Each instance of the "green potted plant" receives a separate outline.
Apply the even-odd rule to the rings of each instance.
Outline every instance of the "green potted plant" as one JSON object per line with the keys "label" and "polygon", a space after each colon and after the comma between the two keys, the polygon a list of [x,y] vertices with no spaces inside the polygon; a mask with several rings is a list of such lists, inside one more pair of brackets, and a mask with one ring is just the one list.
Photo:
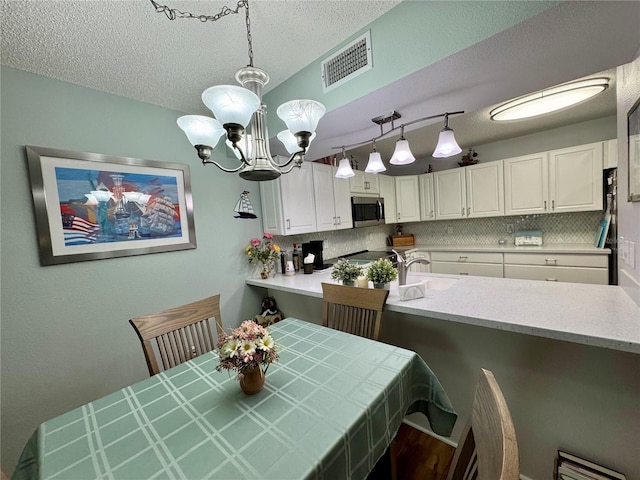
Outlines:
{"label": "green potted plant", "polygon": [[368,280],[372,281],[374,288],[388,288],[389,283],[397,278],[397,271],[390,260],[384,258],[372,262],[369,267],[366,275]]}
{"label": "green potted plant", "polygon": [[362,275],[363,271],[362,267],[353,263],[346,259],[340,259],[334,266],[332,271],[331,278],[342,282],[342,284],[352,286],[357,278]]}

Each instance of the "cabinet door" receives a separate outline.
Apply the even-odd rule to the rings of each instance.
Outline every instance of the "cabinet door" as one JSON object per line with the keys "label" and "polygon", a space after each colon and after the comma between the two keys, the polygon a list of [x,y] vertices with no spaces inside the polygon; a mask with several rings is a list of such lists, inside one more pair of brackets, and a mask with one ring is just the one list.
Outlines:
{"label": "cabinet door", "polygon": [[334,192],[333,171],[331,166],[318,163],[311,163],[313,174],[313,190],[315,203],[316,225],[316,231],[323,231],[336,229],[337,220],[335,210]]}
{"label": "cabinet door", "polygon": [[385,223],[396,223],[397,214],[395,181],[395,177],[384,175],[380,175],[378,178],[379,183],[380,197],[384,199],[385,219]]}
{"label": "cabinet door", "polygon": [[548,156],[547,152],[517,157],[504,160],[505,209],[505,215],[516,215],[536,213],[548,213],[548,167],[547,162]]}
{"label": "cabinet door", "polygon": [[364,175],[365,193],[378,194],[380,193],[379,186],[379,178],[378,174],[366,173]]}
{"label": "cabinet door", "polygon": [[[337,171],[337,167],[332,167],[332,173],[333,187],[336,221],[336,225],[337,229],[348,229],[353,227],[351,203],[351,194],[348,180],[346,179],[335,178],[335,174]],[[319,198],[316,194],[316,201]]]}
{"label": "cabinet door", "polygon": [[354,175],[348,179],[351,193],[357,194],[358,193],[366,193],[365,186],[365,176],[364,172],[358,170],[354,170]]}
{"label": "cabinet door", "polygon": [[397,222],[415,222],[420,221],[420,213],[419,192],[418,177],[415,175],[409,175],[407,176],[399,176],[395,177],[396,202],[397,214]]}
{"label": "cabinet door", "polygon": [[466,213],[466,193],[464,169],[460,168],[459,169],[447,170],[434,173],[434,182],[436,219],[455,219],[464,218]]}
{"label": "cabinet door", "polygon": [[263,231],[269,233],[276,235],[287,235],[284,226],[284,219],[283,215],[281,191],[279,178],[274,180],[259,182],[260,186],[260,192],[262,211],[262,215]]}
{"label": "cabinet door", "polygon": [[313,193],[313,174],[311,162],[303,162],[301,168],[294,168],[292,172],[279,177],[282,201],[284,224],[284,230],[286,235],[315,232],[316,230],[316,222],[315,205]]}
{"label": "cabinet door", "polygon": [[603,146],[602,142],[577,146],[549,152],[549,176],[551,212],[571,212],[599,210],[603,210],[603,174],[602,170],[603,162]]}
{"label": "cabinet door", "polygon": [[503,278],[503,265],[501,264],[464,263],[464,264],[449,262],[431,261],[431,273],[451,274],[460,275],[481,276]]}
{"label": "cabinet door", "polygon": [[419,186],[420,208],[421,220],[426,221],[435,220],[435,210],[434,187],[433,173],[429,173],[427,174],[419,175]]}
{"label": "cabinet door", "polygon": [[472,218],[481,217],[504,216],[504,196],[503,161],[496,161],[483,164],[465,167],[466,183],[467,217]]}

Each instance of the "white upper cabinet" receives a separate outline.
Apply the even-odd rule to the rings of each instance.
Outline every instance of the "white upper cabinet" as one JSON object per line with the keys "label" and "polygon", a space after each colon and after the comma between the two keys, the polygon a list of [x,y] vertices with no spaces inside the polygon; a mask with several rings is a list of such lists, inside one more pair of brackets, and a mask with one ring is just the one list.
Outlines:
{"label": "white upper cabinet", "polygon": [[349,184],[347,180],[335,178],[335,173],[338,169],[329,165],[317,163],[312,163],[313,179],[313,192],[315,200],[316,226],[317,225],[316,231],[321,231],[352,228],[352,217],[351,213]]}
{"label": "white upper cabinet", "polygon": [[451,219],[499,216],[504,215],[504,194],[503,165],[502,161],[495,161],[456,169],[443,171],[434,173],[435,209],[435,219]]}
{"label": "white upper cabinet", "polygon": [[540,213],[571,212],[597,210],[602,210],[602,190],[603,142],[595,143],[513,158],[504,160],[505,194],[505,215],[513,215]]}
{"label": "white upper cabinet", "polygon": [[384,200],[385,224],[396,223],[397,214],[396,203],[395,177],[393,177],[386,175],[380,175],[378,176],[380,196]]}
{"label": "white upper cabinet", "polygon": [[503,161],[492,162],[465,167],[466,185],[466,216],[469,218],[499,216],[504,216],[504,194]]}
{"label": "white upper cabinet", "polygon": [[398,176],[394,177],[395,181],[396,203],[396,222],[415,222],[420,221],[420,211],[419,184],[417,175],[409,175],[407,176]]}
{"label": "white upper cabinet", "polygon": [[[301,168],[295,168],[290,173],[282,175],[277,179],[260,183],[260,189],[263,218],[263,228],[265,232],[280,235],[288,235],[316,232],[316,216],[313,190],[314,186],[312,166],[310,162],[303,162]],[[277,161],[281,162],[285,161],[284,157],[278,157]]]}
{"label": "white upper cabinet", "polygon": [[372,194],[379,195],[379,186],[377,174],[366,173],[358,170],[354,170],[354,176],[349,178],[350,190],[352,194]]}
{"label": "white upper cabinet", "polygon": [[569,212],[603,210],[603,141],[549,152],[549,189],[551,208],[551,212]]}
{"label": "white upper cabinet", "polygon": [[420,210],[421,220],[426,221],[435,220],[435,208],[434,185],[433,173],[418,175],[419,184]]}
{"label": "white upper cabinet", "polygon": [[543,152],[535,154],[522,156],[504,160],[505,198],[505,215],[516,215],[536,213],[548,213],[548,152]]}
{"label": "white upper cabinet", "polygon": [[617,138],[605,141],[603,147],[603,169],[614,168],[618,167],[618,149]]}
{"label": "white upper cabinet", "polygon": [[434,173],[434,181],[435,203],[436,219],[456,219],[465,218],[466,212],[466,185],[465,172],[462,167],[457,169],[445,170]]}

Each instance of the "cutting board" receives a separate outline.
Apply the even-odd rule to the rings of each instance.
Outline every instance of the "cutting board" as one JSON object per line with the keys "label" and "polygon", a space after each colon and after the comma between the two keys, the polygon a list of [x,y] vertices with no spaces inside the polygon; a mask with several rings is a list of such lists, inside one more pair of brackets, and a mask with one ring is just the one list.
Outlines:
{"label": "cutting board", "polygon": [[396,247],[409,246],[413,246],[415,243],[413,233],[408,235],[392,235],[391,238],[392,242],[392,246]]}

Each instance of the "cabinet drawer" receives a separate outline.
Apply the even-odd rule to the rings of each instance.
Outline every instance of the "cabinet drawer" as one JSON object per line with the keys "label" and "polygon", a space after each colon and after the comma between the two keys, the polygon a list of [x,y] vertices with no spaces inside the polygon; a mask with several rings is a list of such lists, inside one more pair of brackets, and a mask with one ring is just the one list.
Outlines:
{"label": "cabinet drawer", "polygon": [[504,274],[505,278],[511,278],[531,280],[540,280],[566,282],[595,284],[608,285],[608,269],[604,268],[564,267],[560,267],[513,265],[504,265]]}
{"label": "cabinet drawer", "polygon": [[503,268],[502,263],[498,264],[465,263],[448,262],[432,261],[430,265],[431,267],[431,273],[436,273],[462,275],[481,276],[494,277],[503,278]]}
{"label": "cabinet drawer", "polygon": [[431,260],[434,261],[452,262],[463,263],[503,263],[502,253],[476,252],[469,252],[463,251],[461,252],[430,252]]}
{"label": "cabinet drawer", "polygon": [[585,254],[556,254],[550,253],[546,254],[542,253],[504,253],[504,264],[551,266],[563,266],[608,268],[608,260],[607,255]]}

